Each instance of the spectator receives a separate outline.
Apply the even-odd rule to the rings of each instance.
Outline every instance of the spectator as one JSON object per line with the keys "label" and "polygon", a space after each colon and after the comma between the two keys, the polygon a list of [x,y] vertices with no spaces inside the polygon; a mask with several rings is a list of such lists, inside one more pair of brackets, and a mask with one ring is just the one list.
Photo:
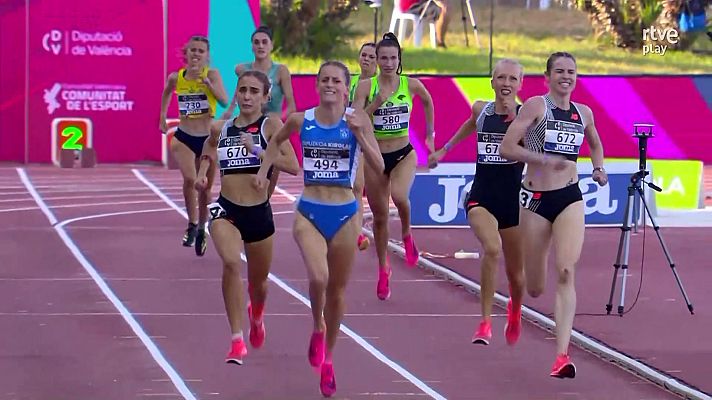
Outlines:
{"label": "spectator", "polygon": [[436,31],[437,46],[446,48],[445,41],[445,35],[449,22],[450,16],[448,12],[448,0],[400,0],[399,4],[401,12],[418,15],[419,16],[425,11],[423,18],[423,22],[434,22]]}

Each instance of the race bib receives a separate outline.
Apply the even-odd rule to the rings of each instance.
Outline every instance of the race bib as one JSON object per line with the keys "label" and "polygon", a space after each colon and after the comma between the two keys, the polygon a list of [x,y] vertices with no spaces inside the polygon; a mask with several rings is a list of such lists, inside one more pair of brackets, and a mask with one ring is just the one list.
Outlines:
{"label": "race bib", "polygon": [[226,212],[218,202],[208,204],[208,208],[211,220],[217,219],[223,217],[224,217],[228,214]]}
{"label": "race bib", "polygon": [[534,192],[521,188],[520,191],[519,195],[520,199],[520,203],[523,208],[529,208],[530,203],[533,198],[535,194]]}
{"label": "race bib", "polygon": [[488,133],[484,132],[482,133],[478,133],[478,163],[487,164],[511,164],[513,162],[501,157],[500,154],[500,146],[505,134],[501,133]]}
{"label": "race bib", "polygon": [[403,105],[399,106],[395,106],[380,108],[375,111],[373,121],[375,130],[382,131],[398,131],[408,128],[410,115],[409,109],[407,105]]}
{"label": "race bib", "polygon": [[348,149],[337,149],[306,147],[303,150],[303,167],[305,171],[317,171],[340,172],[345,172],[349,171],[350,163],[350,153]]}
{"label": "race bib", "polygon": [[[218,158],[221,169],[233,169],[240,168],[259,167],[261,164],[261,160],[257,157],[249,152],[246,146],[244,145],[240,136],[231,136],[220,140],[217,151]],[[259,134],[253,134],[253,141],[257,147],[260,142]]]}
{"label": "race bib", "polygon": [[552,120],[548,120],[546,124],[544,147],[545,151],[565,154],[576,155],[578,154],[584,138],[584,127],[580,124],[564,121]]}
{"label": "race bib", "polygon": [[178,95],[179,112],[181,116],[199,115],[208,113],[210,109],[207,95],[203,93],[197,93],[193,94],[184,94]]}

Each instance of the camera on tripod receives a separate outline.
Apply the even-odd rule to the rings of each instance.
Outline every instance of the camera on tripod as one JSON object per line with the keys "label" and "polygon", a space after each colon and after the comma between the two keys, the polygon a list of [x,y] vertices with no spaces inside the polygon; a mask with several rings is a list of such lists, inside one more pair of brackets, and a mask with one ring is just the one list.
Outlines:
{"label": "camera on tripod", "polygon": [[653,124],[635,123],[633,136],[639,138],[639,170],[631,176],[631,182],[628,188],[628,195],[618,247],[610,293],[609,300],[606,306],[607,315],[611,313],[613,306],[613,300],[616,284],[620,269],[622,283],[620,291],[620,301],[616,311],[621,316],[625,313],[624,308],[630,245],[631,237],[631,227],[634,213],[633,208],[636,194],[642,202],[645,211],[649,217],[672,272],[690,313],[694,315],[694,309],[685,291],[667,247],[664,242],[659,229],[645,199],[642,184],[645,184],[652,189],[662,193],[662,189],[650,182],[646,182],[645,177],[650,173],[646,170],[647,160],[647,140],[653,136]]}
{"label": "camera on tripod", "polygon": [[646,182],[642,180],[650,173],[646,170],[647,166],[647,139],[654,137],[653,130],[654,125],[645,123],[634,123],[634,131],[633,136],[639,139],[639,171],[632,176],[631,179],[634,185],[640,182],[646,183],[650,188],[662,193],[662,189],[651,182]]}

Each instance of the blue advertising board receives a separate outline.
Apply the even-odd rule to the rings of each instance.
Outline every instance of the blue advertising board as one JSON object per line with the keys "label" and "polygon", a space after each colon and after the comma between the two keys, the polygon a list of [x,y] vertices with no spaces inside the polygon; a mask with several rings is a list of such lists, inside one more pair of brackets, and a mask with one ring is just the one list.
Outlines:
{"label": "blue advertising board", "polygon": [[[476,164],[470,163],[455,163],[453,164],[441,164],[428,172],[417,173],[410,193],[411,209],[411,222],[414,227],[468,227],[463,204],[464,199],[472,186]],[[591,177],[592,166],[590,160],[583,159],[578,162],[579,184],[583,195],[585,210],[585,220],[587,225],[611,226],[620,226],[623,222],[631,175],[639,169],[636,160],[605,163],[609,179],[608,185],[600,186]],[[644,186],[644,192],[652,212],[654,213],[654,196],[649,196],[647,186]],[[639,222],[642,216],[638,211]]]}

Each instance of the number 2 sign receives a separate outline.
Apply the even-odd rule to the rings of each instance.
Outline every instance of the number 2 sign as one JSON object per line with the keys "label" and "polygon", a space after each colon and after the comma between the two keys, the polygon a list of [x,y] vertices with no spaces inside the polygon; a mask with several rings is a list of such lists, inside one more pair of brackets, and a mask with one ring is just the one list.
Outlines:
{"label": "number 2 sign", "polygon": [[52,121],[51,130],[52,162],[59,167],[60,153],[63,150],[73,150],[80,151],[84,149],[93,147],[93,128],[91,120],[84,118],[56,118]]}

